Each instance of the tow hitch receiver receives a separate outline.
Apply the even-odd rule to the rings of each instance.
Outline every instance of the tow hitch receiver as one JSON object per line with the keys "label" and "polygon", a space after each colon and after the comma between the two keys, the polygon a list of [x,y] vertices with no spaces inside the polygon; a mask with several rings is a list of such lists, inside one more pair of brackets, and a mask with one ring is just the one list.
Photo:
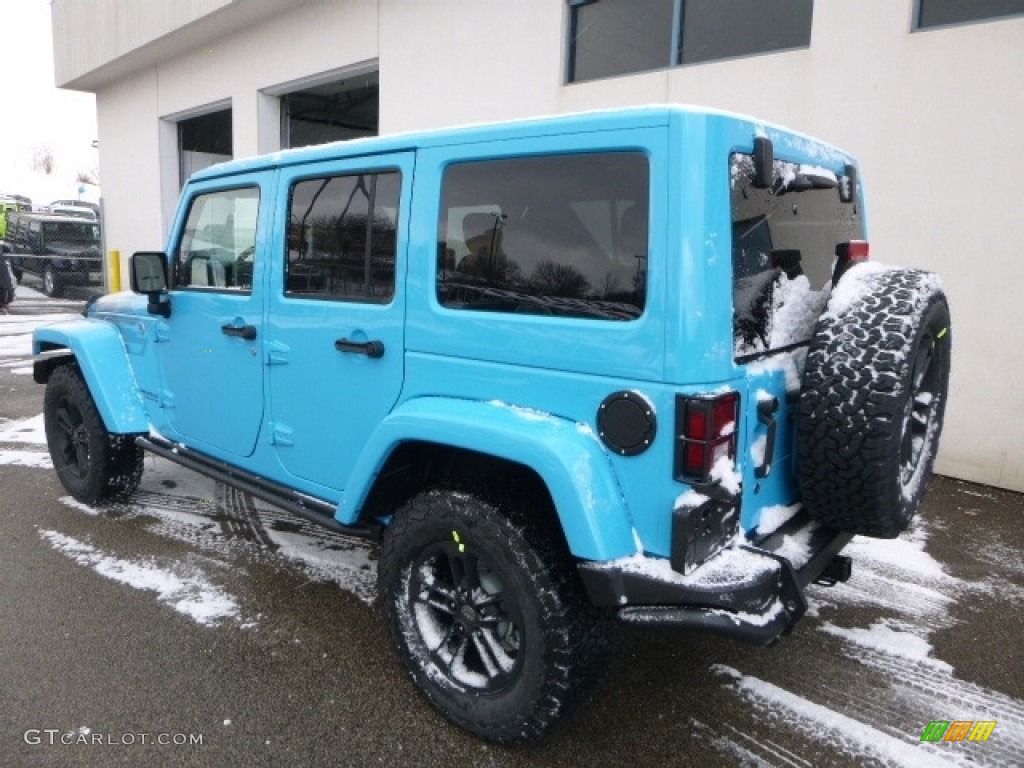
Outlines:
{"label": "tow hitch receiver", "polygon": [[815,584],[829,587],[833,586],[838,582],[845,582],[849,580],[852,570],[852,560],[849,556],[837,555],[833,558],[814,581]]}

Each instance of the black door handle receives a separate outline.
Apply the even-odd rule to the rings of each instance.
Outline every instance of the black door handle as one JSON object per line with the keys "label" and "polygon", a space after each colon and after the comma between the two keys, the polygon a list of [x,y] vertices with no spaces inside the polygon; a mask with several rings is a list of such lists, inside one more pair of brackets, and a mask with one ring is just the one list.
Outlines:
{"label": "black door handle", "polygon": [[257,335],[257,330],[255,326],[251,325],[238,326],[228,325],[222,325],[222,332],[229,336],[238,337],[250,341],[255,339]]}
{"label": "black door handle", "polygon": [[335,347],[338,351],[364,354],[368,357],[373,358],[379,358],[383,356],[385,352],[385,347],[382,341],[376,340],[371,340],[364,342],[356,342],[343,338],[335,341]]}

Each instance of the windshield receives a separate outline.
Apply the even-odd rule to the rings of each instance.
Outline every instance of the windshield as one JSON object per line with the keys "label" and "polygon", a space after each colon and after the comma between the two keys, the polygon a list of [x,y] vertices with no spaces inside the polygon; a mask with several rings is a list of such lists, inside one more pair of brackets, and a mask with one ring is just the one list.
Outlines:
{"label": "windshield", "polygon": [[51,221],[43,223],[42,230],[45,240],[50,242],[57,241],[70,243],[91,244],[99,245],[99,227],[95,224],[72,222],[57,222]]}
{"label": "windshield", "polygon": [[782,161],[774,162],[774,184],[768,188],[756,187],[754,158],[746,154],[731,155],[732,258],[734,305],[734,355],[739,362],[809,341],[830,289],[837,248],[852,240],[864,239],[863,217],[855,194],[852,202],[843,202],[839,193],[846,181],[827,169]]}

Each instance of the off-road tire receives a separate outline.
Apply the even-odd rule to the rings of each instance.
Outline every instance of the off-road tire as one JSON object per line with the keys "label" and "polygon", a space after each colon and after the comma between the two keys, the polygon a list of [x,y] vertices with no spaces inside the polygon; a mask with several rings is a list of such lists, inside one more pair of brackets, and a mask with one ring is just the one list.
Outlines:
{"label": "off-road tire", "polygon": [[797,438],[799,484],[804,505],[815,518],[831,528],[872,537],[895,538],[906,528],[919,506],[934,461],[947,400],[951,341],[949,308],[937,278],[931,273],[913,270],[883,270],[869,265],[853,268],[842,277],[816,327],[807,357],[800,398]]}
{"label": "off-road tire", "polygon": [[44,398],[44,425],[50,456],[62,485],[78,501],[88,504],[125,498],[137,488],[143,473],[143,451],[134,442],[135,435],[112,435],[107,431],[85,382],[77,366],[70,364],[56,368],[49,379]]}
{"label": "off-road tire", "polygon": [[491,742],[515,746],[537,740],[558,720],[588,696],[599,675],[608,648],[607,620],[589,605],[565,547],[517,510],[500,509],[480,496],[451,489],[433,489],[417,495],[399,509],[382,542],[378,582],[394,645],[415,684],[437,710],[457,725]]}

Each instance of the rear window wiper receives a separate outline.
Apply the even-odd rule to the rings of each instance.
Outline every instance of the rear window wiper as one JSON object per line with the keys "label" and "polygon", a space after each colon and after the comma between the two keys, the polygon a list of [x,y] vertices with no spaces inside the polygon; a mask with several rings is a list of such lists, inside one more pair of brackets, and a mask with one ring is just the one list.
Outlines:
{"label": "rear window wiper", "polygon": [[834,189],[839,186],[837,181],[833,178],[821,175],[801,173],[787,180],[781,178],[777,179],[773,188],[773,195],[780,196],[789,192],[803,192],[814,189]]}

